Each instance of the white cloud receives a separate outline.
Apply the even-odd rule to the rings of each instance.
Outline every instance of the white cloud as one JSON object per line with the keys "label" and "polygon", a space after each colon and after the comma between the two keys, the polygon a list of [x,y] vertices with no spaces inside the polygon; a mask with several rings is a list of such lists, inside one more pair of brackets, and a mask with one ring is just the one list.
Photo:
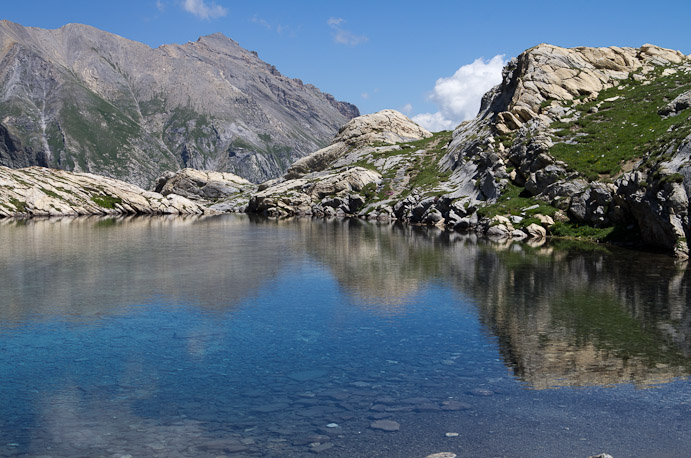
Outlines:
{"label": "white cloud", "polygon": [[370,94],[366,92],[363,92],[361,95],[362,98],[364,99],[368,99],[370,98]]}
{"label": "white cloud", "polygon": [[473,63],[460,67],[453,76],[440,78],[436,81],[434,89],[428,98],[437,105],[439,111],[432,113],[422,113],[411,118],[416,122],[431,131],[453,129],[461,122],[476,116],[480,106],[482,96],[490,89],[501,82],[501,71],[506,62],[503,55],[498,55],[487,61],[481,58],[476,59]]}
{"label": "white cloud", "polygon": [[157,0],[156,3],[156,8],[157,8],[159,12],[164,12],[166,7],[165,3],[160,0]]}
{"label": "white cloud", "polygon": [[411,118],[416,123],[430,131],[434,132],[454,129],[458,123],[445,118],[443,114],[439,112],[433,113],[423,113],[416,115]]}
{"label": "white cloud", "polygon": [[402,112],[407,115],[409,115],[412,113],[413,109],[413,108],[412,104],[408,103],[401,108],[401,112]]}
{"label": "white cloud", "polygon": [[265,28],[272,31],[272,27],[270,23],[264,19],[255,15],[250,21],[253,23],[260,25]]}
{"label": "white cloud", "polygon": [[333,32],[334,41],[339,44],[342,44],[350,46],[355,46],[364,43],[368,41],[368,37],[364,35],[357,35],[348,30],[343,29],[342,25],[344,25],[346,21],[342,18],[334,18],[332,17],[328,19],[327,23]]}
{"label": "white cloud", "polygon": [[276,24],[275,26],[263,18],[255,14],[249,21],[271,31],[275,31],[277,34],[293,38],[297,35],[296,29],[290,26],[281,24]]}
{"label": "white cloud", "polygon": [[184,0],[182,6],[184,10],[202,19],[209,19],[223,17],[227,15],[228,11],[225,7],[218,5],[212,1],[210,5],[205,2],[205,0]]}

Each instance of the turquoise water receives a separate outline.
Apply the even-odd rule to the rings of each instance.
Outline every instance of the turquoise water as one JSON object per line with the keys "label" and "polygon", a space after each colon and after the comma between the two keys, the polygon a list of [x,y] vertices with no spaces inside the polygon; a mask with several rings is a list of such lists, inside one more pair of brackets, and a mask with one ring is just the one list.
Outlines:
{"label": "turquoise water", "polygon": [[221,217],[0,221],[0,456],[247,456],[422,457],[443,451],[470,457],[585,457],[602,452],[620,456],[687,456],[690,445],[691,319],[687,268],[666,257],[597,247],[496,245],[434,230],[351,221],[267,220],[225,215]]}

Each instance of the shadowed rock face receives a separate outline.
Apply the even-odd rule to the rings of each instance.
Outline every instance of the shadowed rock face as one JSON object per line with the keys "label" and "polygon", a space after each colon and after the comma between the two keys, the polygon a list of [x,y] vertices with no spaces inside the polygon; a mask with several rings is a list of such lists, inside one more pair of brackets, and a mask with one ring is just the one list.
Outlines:
{"label": "shadowed rock face", "polygon": [[28,28],[6,21],[0,21],[0,147],[0,164],[15,168],[36,165],[97,173],[148,187],[162,172],[186,167],[235,173],[252,181],[259,181],[278,176],[295,160],[324,146],[345,122],[360,114],[354,105],[338,101],[309,84],[283,76],[275,68],[221,34],[214,34],[183,45],[165,45],[155,49],[84,25],[70,24],[56,30]]}

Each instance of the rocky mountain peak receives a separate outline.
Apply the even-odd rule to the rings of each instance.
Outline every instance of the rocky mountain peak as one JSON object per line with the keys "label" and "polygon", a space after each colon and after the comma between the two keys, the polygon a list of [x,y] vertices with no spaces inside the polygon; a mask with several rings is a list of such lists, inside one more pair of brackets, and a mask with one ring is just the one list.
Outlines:
{"label": "rocky mountain peak", "polygon": [[55,30],[29,28],[4,20],[0,25],[0,112],[5,113],[0,122],[0,164],[15,168],[38,165],[77,171],[93,172],[148,187],[164,172],[189,167],[237,174],[256,182],[279,176],[292,162],[326,145],[341,126],[360,113],[354,105],[339,101],[311,85],[283,76],[277,69],[223,34],[213,34],[183,45],[164,45],[156,49],[85,25],[71,24]]}

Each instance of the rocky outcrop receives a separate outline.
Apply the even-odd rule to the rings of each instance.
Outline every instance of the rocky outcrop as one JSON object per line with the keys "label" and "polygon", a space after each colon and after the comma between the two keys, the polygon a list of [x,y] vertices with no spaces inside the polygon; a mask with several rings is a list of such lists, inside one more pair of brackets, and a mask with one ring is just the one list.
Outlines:
{"label": "rocky outcrop", "polygon": [[350,169],[332,173],[324,172],[318,172],[305,177],[278,182],[252,195],[246,211],[271,216],[311,215],[320,216],[343,216],[355,214],[365,204],[365,199],[361,194],[365,187],[372,184],[376,186],[381,180],[381,175],[376,172],[359,167],[355,167]]}
{"label": "rocky outcrop", "polygon": [[685,60],[686,56],[679,52],[647,44],[639,48],[614,47],[592,48],[587,47],[563,48],[546,44],[541,44],[524,52],[516,58],[511,60],[504,71],[503,83],[486,94],[480,116],[490,116],[499,120],[494,128],[503,133],[520,128],[523,124],[537,117],[543,110],[544,104],[553,101],[568,101],[584,97],[594,97],[601,91],[629,77],[632,72],[648,73],[657,66],[673,63],[678,64]]}
{"label": "rocky outcrop", "polygon": [[355,118],[342,127],[330,145],[325,148],[300,159],[290,166],[286,173],[286,178],[296,178],[307,173],[323,170],[332,164],[347,152],[356,149],[372,146],[392,145],[431,137],[432,134],[399,112],[388,109],[376,113]]}
{"label": "rocky outcrop", "polygon": [[163,195],[154,192],[146,191],[136,186],[118,180],[85,173],[76,173],[38,167],[15,169],[0,166],[0,217],[63,216],[103,215],[170,214],[199,214],[207,212],[202,206],[176,194]]}
{"label": "rocky outcrop", "polygon": [[[444,159],[457,190],[451,197],[470,196],[475,206],[482,207],[496,203],[510,186],[518,186],[525,198],[531,196],[559,210],[566,223],[603,228],[617,225],[639,231],[642,241],[672,251],[684,259],[688,254],[686,239],[691,232],[688,219],[689,178],[686,164],[689,139],[679,141],[679,134],[689,129],[689,121],[681,115],[677,124],[671,126],[657,143],[657,152],[643,149],[650,146],[639,145],[642,151],[625,153],[635,159],[618,163],[625,172],[618,175],[601,174],[598,178],[579,172],[580,168],[567,160],[561,160],[552,153],[557,143],[579,144],[581,131],[588,121],[579,124],[580,120],[594,117],[600,109],[610,110],[618,104],[631,110],[640,110],[628,97],[628,89],[636,86],[677,90],[688,85],[691,61],[679,52],[648,45],[637,48],[580,48],[566,49],[540,44],[513,59],[504,70],[502,83],[486,94],[477,118],[458,127]],[[678,115],[688,108],[688,89],[675,97],[669,97],[650,113],[664,118]],[[599,95],[609,89],[615,90],[615,95],[603,98]],[[605,115],[590,122],[611,123]],[[558,137],[552,126],[557,121],[562,129]],[[622,124],[607,124],[608,129],[623,129]],[[676,83],[667,87],[664,79],[675,78]],[[596,153],[603,158],[609,153],[605,150]],[[586,113],[579,106],[591,106]]]}
{"label": "rocky outcrop", "polygon": [[664,107],[657,112],[662,116],[675,116],[679,114],[684,110],[691,107],[691,91],[688,91],[681,94]]}
{"label": "rocky outcrop", "polygon": [[244,212],[252,192],[256,191],[257,186],[245,179],[233,174],[209,171],[203,171],[188,168],[175,172],[167,172],[157,179],[154,191],[166,196],[172,194],[182,196],[207,206],[214,210],[224,212]]}
{"label": "rocky outcrop", "polygon": [[280,176],[293,161],[325,146],[341,126],[359,113],[355,106],[335,100],[312,85],[283,76],[276,68],[221,34],[214,34],[183,45],[165,45],[155,48],[80,24],[70,24],[55,30],[29,28],[4,20],[0,24],[0,137],[0,165],[16,168],[36,165],[105,175],[147,187],[164,171],[174,171],[185,167],[234,173],[256,182]]}
{"label": "rocky outcrop", "polygon": [[433,135],[402,114],[393,110],[385,110],[380,112],[355,118],[342,127],[334,139],[331,145],[304,158],[292,165],[283,178],[262,184],[250,200],[248,211],[272,216],[301,215],[340,216],[357,214],[367,200],[363,192],[374,193],[383,178],[380,172],[358,166],[362,157],[384,151],[400,149],[397,143],[414,141],[429,138]]}
{"label": "rocky outcrop", "polygon": [[[637,48],[564,48],[543,44],[528,50],[509,63],[504,70],[502,83],[484,95],[479,116],[458,126],[452,135],[441,132],[430,138],[400,115],[392,118],[385,113],[352,121],[344,127],[330,146],[296,162],[279,182],[267,184],[261,191],[291,179],[318,180],[321,174],[331,177],[354,165],[375,170],[381,178],[359,194],[366,201],[356,215],[368,218],[393,219],[466,231],[473,230],[497,238],[542,238],[559,230],[566,234],[585,226],[604,229],[616,226],[640,235],[640,241],[669,250],[681,258],[688,256],[690,171],[688,164],[691,127],[686,113],[691,85],[691,60],[679,52],[648,45]],[[323,203],[303,194],[300,199],[285,194],[284,208],[275,214],[309,213],[308,207]],[[400,140],[386,133],[394,124],[413,134]],[[633,129],[618,143],[608,139],[607,131]],[[627,120],[625,110],[645,112],[645,118],[635,122]],[[346,216],[353,209],[345,195],[336,206]],[[589,160],[580,159],[578,148],[567,149],[565,145],[579,145],[582,140]],[[618,159],[605,166],[590,167],[593,163],[607,162],[610,154]],[[593,141],[601,142],[602,152],[592,147]],[[638,146],[631,138],[645,138]],[[333,214],[312,209],[311,214]],[[525,199],[526,204],[516,205],[517,198]],[[590,132],[600,129],[599,138]],[[651,139],[649,132],[655,132],[657,138]],[[279,187],[274,194],[285,191]]]}

